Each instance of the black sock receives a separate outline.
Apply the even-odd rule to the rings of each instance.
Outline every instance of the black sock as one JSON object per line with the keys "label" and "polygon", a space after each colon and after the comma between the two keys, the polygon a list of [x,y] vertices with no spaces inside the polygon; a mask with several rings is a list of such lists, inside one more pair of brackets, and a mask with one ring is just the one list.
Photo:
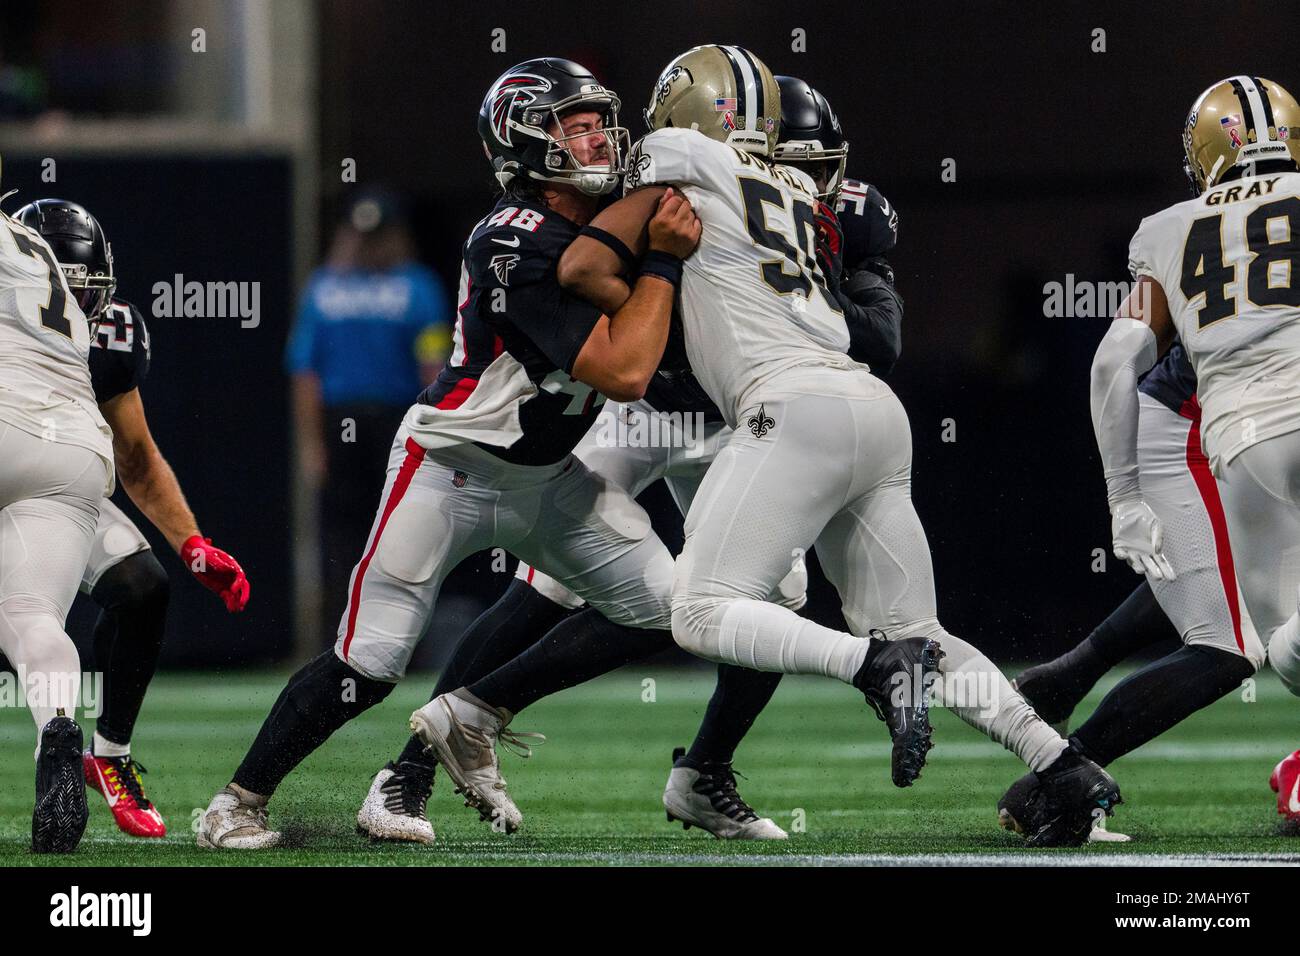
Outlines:
{"label": "black sock", "polygon": [[[525,582],[516,577],[497,602],[477,618],[465,633],[445,666],[431,695],[431,699],[478,680],[514,658],[540,639],[571,612],[545,597]],[[395,762],[413,762],[433,766],[436,761],[417,736],[412,735]]]}
{"label": "black sock", "polygon": [[697,769],[705,763],[730,763],[737,747],[773,694],[783,675],[778,672],[762,672],[727,664],[719,664],[716,686],[697,735],[685,757],[684,763]]}
{"label": "black sock", "polygon": [[1120,605],[1077,646],[1046,665],[1061,683],[1061,690],[1073,699],[1081,700],[1105,673],[1137,651],[1165,640],[1178,640],[1179,634],[1156,601],[1148,583],[1144,580]]}
{"label": "black sock", "polygon": [[1084,642],[1103,667],[1103,673],[1138,651],[1163,641],[1180,639],[1180,635],[1156,600],[1148,582],[1144,580],[1102,624],[1095,629]]}
{"label": "black sock", "polygon": [[642,659],[674,645],[670,631],[642,629],[613,623],[594,608],[587,608],[561,622],[542,639],[508,663],[470,685],[467,689],[485,703],[517,713],[536,700],[607,673],[627,663]]}
{"label": "black sock", "polygon": [[94,666],[103,674],[103,705],[95,729],[104,738],[114,743],[125,745],[129,743],[149,684],[155,672],[163,640],[169,595],[168,575],[151,551],[146,550],[129,556],[104,572],[90,594],[101,610],[93,635]]}
{"label": "black sock", "polygon": [[1185,646],[1175,652],[1149,664],[1115,686],[1103,699],[1089,719],[1073,733],[1070,740],[1092,759],[1103,767],[1151,740],[1197,711],[1216,701],[1237,687],[1255,672],[1254,666],[1243,657],[1221,650],[1200,646]]}
{"label": "black sock", "polygon": [[287,774],[346,722],[384,699],[396,685],[365,677],[340,660],[331,647],[309,662],[293,675],[275,703],[232,781],[252,793],[270,797]]}

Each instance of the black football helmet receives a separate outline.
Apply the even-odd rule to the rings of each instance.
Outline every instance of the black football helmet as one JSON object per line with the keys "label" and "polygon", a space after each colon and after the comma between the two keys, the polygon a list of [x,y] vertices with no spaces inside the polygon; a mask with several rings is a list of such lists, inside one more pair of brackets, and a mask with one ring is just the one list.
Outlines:
{"label": "black football helmet", "polygon": [[39,199],[17,210],[13,218],[41,236],[49,246],[64,275],[70,290],[88,320],[96,322],[111,300],[116,284],[111,247],[100,224],[85,208],[75,203],[58,199]]}
{"label": "black football helmet", "polygon": [[843,181],[848,147],[837,118],[825,97],[803,80],[788,76],[776,76],[781,96],[781,138],[773,153],[773,162],[797,167],[806,172],[818,183],[820,198],[833,207]]}
{"label": "black football helmet", "polygon": [[[568,183],[588,195],[603,195],[617,187],[630,139],[626,129],[618,125],[619,96],[602,86],[588,70],[573,61],[557,58],[537,58],[520,63],[506,71],[492,85],[484,99],[478,119],[478,130],[499,182],[505,189],[516,178]],[[558,129],[561,115],[579,109],[601,112],[609,154],[609,164],[580,165],[570,151],[569,141],[592,135],[589,131],[575,136],[554,135],[549,128],[553,122]]]}

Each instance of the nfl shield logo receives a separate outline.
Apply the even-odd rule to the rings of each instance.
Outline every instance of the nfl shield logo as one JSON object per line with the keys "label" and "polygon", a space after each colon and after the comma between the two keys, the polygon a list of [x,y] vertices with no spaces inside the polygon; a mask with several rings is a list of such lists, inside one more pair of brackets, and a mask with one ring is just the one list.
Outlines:
{"label": "nfl shield logo", "polygon": [[467,474],[458,470],[453,472],[452,485],[458,489],[464,487],[468,479]]}

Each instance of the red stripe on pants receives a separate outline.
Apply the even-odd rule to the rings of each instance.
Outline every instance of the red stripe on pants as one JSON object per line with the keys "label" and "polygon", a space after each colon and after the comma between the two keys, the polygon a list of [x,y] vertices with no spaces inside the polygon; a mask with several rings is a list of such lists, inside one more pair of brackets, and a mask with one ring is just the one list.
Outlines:
{"label": "red stripe on pants", "polygon": [[348,620],[342,651],[344,661],[348,660],[349,647],[354,636],[363,579],[391,515],[405,494],[416,471],[424,459],[425,449],[408,437],[405,444],[407,455],[400,468],[388,497],[384,505],[374,537],[369,548],[358,565],[349,601]]}
{"label": "red stripe on pants", "polygon": [[1241,627],[1241,614],[1238,602],[1237,583],[1225,516],[1215,479],[1210,470],[1208,460],[1201,450],[1199,409],[1196,405],[1196,416],[1192,421],[1187,440],[1186,455],[1187,465],[1199,491],[1213,530],[1217,562],[1238,648],[1245,653]]}

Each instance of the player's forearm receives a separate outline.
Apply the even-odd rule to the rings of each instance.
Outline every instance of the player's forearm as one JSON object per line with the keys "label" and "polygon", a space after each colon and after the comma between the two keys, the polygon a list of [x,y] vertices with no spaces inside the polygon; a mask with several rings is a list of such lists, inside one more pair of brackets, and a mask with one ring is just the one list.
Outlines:
{"label": "player's forearm", "polygon": [[151,523],[162,533],[173,549],[179,553],[182,544],[193,535],[199,534],[199,528],[171,467],[155,446],[139,450],[127,457],[118,457],[118,478],[130,498]]}
{"label": "player's forearm", "polygon": [[889,373],[901,354],[901,324],[903,316],[902,300],[894,290],[875,273],[862,270],[848,275],[841,284],[837,297],[844,314],[850,337],[849,354],[854,360],[866,363],[876,375],[883,377]]}
{"label": "player's forearm", "polygon": [[1119,317],[1112,322],[1094,357],[1091,371],[1090,404],[1095,436],[1102,460],[1109,501],[1113,509],[1120,502],[1140,497],[1138,474],[1137,445],[1139,406],[1137,386],[1140,375],[1152,367],[1157,359],[1156,337],[1144,323],[1128,317]]}
{"label": "player's forearm", "polygon": [[622,260],[605,245],[593,239],[580,236],[566,249],[557,268],[557,278],[563,288],[597,306],[607,315],[613,315],[626,303],[632,291],[622,274],[624,267]]}
{"label": "player's forearm", "polygon": [[603,334],[598,330],[592,334],[605,340],[588,341],[574,367],[574,375],[611,399],[622,402],[635,401],[643,397],[651,379],[662,358],[667,339],[676,289],[672,283],[654,275],[640,277],[630,297],[609,319]]}

